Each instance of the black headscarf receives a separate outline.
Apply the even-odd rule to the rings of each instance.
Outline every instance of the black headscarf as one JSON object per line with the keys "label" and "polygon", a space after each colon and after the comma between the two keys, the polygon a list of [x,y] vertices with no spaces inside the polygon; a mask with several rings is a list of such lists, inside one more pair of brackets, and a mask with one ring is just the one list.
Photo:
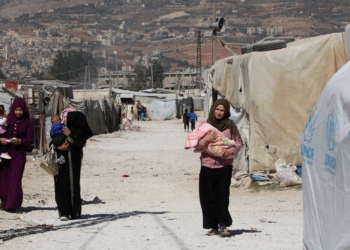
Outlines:
{"label": "black headscarf", "polygon": [[[231,120],[228,118],[231,116],[230,111],[230,103],[225,99],[219,99],[215,101],[210,110],[209,117],[207,120],[208,123],[216,128],[221,132],[227,129],[227,128],[230,129],[231,134],[237,135],[240,136],[240,134],[235,123]],[[225,109],[225,111],[224,115],[222,119],[217,119],[214,114],[215,110],[218,105],[223,105]]]}
{"label": "black headscarf", "polygon": [[67,126],[68,128],[73,134],[76,133],[82,134],[85,139],[86,140],[93,136],[93,133],[90,128],[87,122],[85,115],[81,112],[77,111],[72,111],[74,112],[69,112],[67,115]]}

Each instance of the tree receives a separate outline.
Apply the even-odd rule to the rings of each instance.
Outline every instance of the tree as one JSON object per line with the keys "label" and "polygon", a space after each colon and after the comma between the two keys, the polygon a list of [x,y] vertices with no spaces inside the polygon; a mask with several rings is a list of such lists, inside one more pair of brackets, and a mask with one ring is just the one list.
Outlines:
{"label": "tree", "polygon": [[1,71],[1,68],[0,71],[0,79],[6,79],[6,78],[5,74]]}
{"label": "tree", "polygon": [[59,51],[56,57],[53,62],[53,66],[50,69],[50,74],[56,78],[60,80],[68,80],[79,81],[83,78],[85,74],[85,69],[87,65],[88,66],[91,74],[97,74],[97,64],[93,58],[91,53],[86,52],[80,51]]}
{"label": "tree", "polygon": [[131,90],[138,91],[146,88],[147,86],[148,78],[146,74],[147,72],[147,70],[145,66],[141,64],[137,64],[139,65],[135,65],[134,70],[135,76],[133,80],[129,74],[128,79],[128,83],[130,91]]}
{"label": "tree", "polygon": [[35,70],[35,72],[31,74],[31,76],[37,78],[39,80],[43,80],[45,76],[44,72],[39,71]]}
{"label": "tree", "polygon": [[157,60],[152,60],[151,65],[152,63],[152,70],[150,65],[147,71],[147,76],[149,77],[149,81],[151,85],[152,83],[152,74],[151,69],[153,72],[153,78],[154,88],[162,88],[163,86],[163,81],[165,77],[164,72],[164,70],[162,64]]}

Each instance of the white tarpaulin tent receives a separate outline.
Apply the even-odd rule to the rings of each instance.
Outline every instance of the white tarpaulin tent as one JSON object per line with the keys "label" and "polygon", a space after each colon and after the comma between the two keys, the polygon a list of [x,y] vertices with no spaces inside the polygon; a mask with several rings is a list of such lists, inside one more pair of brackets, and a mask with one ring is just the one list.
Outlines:
{"label": "white tarpaulin tent", "polygon": [[0,93],[0,104],[4,105],[5,111],[8,114],[10,110],[11,103],[11,99],[13,99],[15,98],[11,96],[7,93]]}
{"label": "white tarpaulin tent", "polygon": [[208,82],[227,98],[233,106],[242,108],[249,114],[250,134],[248,143],[249,163],[249,172],[261,170],[275,170],[275,163],[280,157],[296,165],[301,165],[300,138],[305,124],[326,83],[347,61],[344,33],[336,33],[301,40],[289,43],[285,49],[263,52],[253,52],[245,55],[229,57],[216,62],[210,70]]}
{"label": "white tarpaulin tent", "polygon": [[302,147],[303,187],[303,205],[304,229],[303,237],[304,249],[342,250],[350,249],[350,218],[349,214],[350,206],[350,99],[350,61],[343,68],[338,71],[326,85],[308,121],[303,133],[301,140]]}
{"label": "white tarpaulin tent", "polygon": [[[153,120],[165,120],[172,119],[176,118],[177,111],[176,100],[176,94],[172,93],[168,93],[164,94],[139,92],[112,88],[112,92],[116,94],[116,100],[119,100],[122,96],[126,97],[128,95],[133,98],[135,104],[126,106],[133,106],[136,113],[136,104],[137,100],[140,100],[141,104],[146,107],[147,111],[147,117],[149,117]],[[128,117],[132,118],[131,117],[130,109],[124,110]]]}
{"label": "white tarpaulin tent", "polygon": [[176,101],[175,99],[171,100],[168,99],[164,100],[153,100],[150,105],[150,112],[152,120],[168,120],[176,118],[177,111],[176,106]]}

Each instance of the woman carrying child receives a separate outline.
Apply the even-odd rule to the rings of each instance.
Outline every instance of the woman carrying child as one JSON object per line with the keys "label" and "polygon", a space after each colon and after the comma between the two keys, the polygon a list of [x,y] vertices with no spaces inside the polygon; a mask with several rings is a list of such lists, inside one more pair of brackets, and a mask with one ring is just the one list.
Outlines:
{"label": "woman carrying child", "polygon": [[8,212],[18,212],[21,207],[23,199],[22,178],[26,161],[26,147],[34,143],[33,133],[33,129],[28,108],[23,98],[15,98],[7,118],[7,125],[6,138],[1,138],[0,141],[2,145],[8,145],[8,153],[12,159],[10,160],[3,160],[0,166],[0,194],[1,204],[4,210]]}
{"label": "woman carrying child", "polygon": [[[205,152],[201,152],[201,167],[199,181],[199,195],[203,218],[203,229],[211,229],[207,235],[219,235],[223,237],[231,236],[228,228],[232,223],[232,219],[228,209],[229,205],[230,186],[231,182],[233,165],[233,158],[228,158],[229,155],[237,156],[242,145],[242,141],[238,130],[235,123],[229,119],[230,115],[230,103],[224,99],[218,99],[213,105],[210,110],[209,117],[206,122],[218,129],[225,137],[235,141],[234,146],[224,150],[222,157],[213,156]],[[217,134],[210,130],[203,138],[199,140],[198,148],[206,148],[209,143],[217,141]]]}
{"label": "woman carrying child", "polygon": [[67,137],[66,142],[56,149],[69,152],[65,156],[65,163],[60,166],[59,173],[58,175],[54,177],[55,183],[55,197],[58,208],[59,216],[61,221],[65,221],[69,219],[80,219],[81,215],[81,205],[80,181],[82,158],[82,151],[87,141],[93,134],[87,122],[85,115],[78,111],[72,111],[70,112],[66,110],[62,111],[61,118],[67,128],[63,128],[63,134]]}

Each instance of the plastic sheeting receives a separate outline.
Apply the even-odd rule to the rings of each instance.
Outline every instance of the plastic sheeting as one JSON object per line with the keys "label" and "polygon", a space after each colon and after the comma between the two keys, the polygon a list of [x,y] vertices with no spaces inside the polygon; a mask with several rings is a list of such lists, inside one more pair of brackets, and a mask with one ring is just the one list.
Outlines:
{"label": "plastic sheeting", "polygon": [[152,120],[168,120],[176,118],[177,110],[176,104],[176,100],[153,100],[150,105],[150,109],[149,109],[151,116]]}
{"label": "plastic sheeting", "polygon": [[350,207],[350,104],[350,88],[349,84],[350,74],[350,64],[349,62],[340,70],[335,74],[327,84],[309,118],[301,138],[303,178],[303,205],[304,229],[303,238],[304,249],[313,250],[313,249],[322,250],[341,250],[350,249],[350,217],[349,213]]}
{"label": "plastic sheeting", "polygon": [[228,99],[233,106],[243,108],[249,115],[250,128],[249,147],[249,172],[255,172],[261,170],[275,171],[275,162],[281,157],[297,166],[301,164],[300,138],[305,124],[326,83],[347,61],[344,33],[336,33],[301,40],[289,43],[285,49],[263,52],[253,52],[245,55],[228,57],[215,63],[208,74],[208,82]]}
{"label": "plastic sheeting", "polygon": [[346,27],[346,37],[347,51],[347,55],[349,62],[350,60],[350,25],[349,23]]}
{"label": "plastic sheeting", "polygon": [[6,93],[0,93],[0,104],[4,105],[5,110],[7,114],[9,113],[11,104],[11,99],[13,99],[15,98]]}

